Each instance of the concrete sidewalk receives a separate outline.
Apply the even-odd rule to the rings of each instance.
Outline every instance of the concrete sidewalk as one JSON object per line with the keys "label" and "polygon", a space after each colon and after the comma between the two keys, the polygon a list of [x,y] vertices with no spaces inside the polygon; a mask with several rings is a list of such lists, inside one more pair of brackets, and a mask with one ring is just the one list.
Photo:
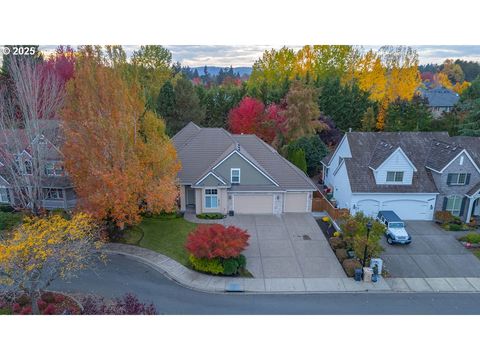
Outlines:
{"label": "concrete sidewalk", "polygon": [[357,282],[350,278],[238,278],[214,276],[199,273],[187,268],[169,257],[147,249],[135,246],[115,243],[108,243],[103,251],[107,253],[119,254],[133,258],[152,267],[169,278],[184,286],[198,291],[223,293],[232,289],[243,292],[260,293],[290,293],[353,292],[464,292],[480,292],[480,278],[393,278],[381,279],[376,283]]}

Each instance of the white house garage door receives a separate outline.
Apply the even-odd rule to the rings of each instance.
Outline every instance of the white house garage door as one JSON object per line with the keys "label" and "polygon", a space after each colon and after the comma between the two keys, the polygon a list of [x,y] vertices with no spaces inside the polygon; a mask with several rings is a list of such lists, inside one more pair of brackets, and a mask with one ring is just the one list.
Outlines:
{"label": "white house garage door", "polygon": [[240,214],[273,214],[273,195],[264,195],[260,194],[256,195],[246,195],[234,194],[233,201],[233,206],[235,213]]}
{"label": "white house garage door", "polygon": [[432,220],[432,213],[428,209],[428,202],[417,200],[409,200],[398,200],[384,201],[382,204],[382,210],[389,210],[393,211],[403,220]]}
{"label": "white house garage door", "polygon": [[367,199],[366,200],[362,200],[358,201],[357,206],[356,212],[362,212],[367,216],[376,217],[380,209],[380,202],[375,200]]}
{"label": "white house garage door", "polygon": [[286,193],[285,196],[285,206],[284,211],[287,212],[307,212],[307,207],[308,193]]}

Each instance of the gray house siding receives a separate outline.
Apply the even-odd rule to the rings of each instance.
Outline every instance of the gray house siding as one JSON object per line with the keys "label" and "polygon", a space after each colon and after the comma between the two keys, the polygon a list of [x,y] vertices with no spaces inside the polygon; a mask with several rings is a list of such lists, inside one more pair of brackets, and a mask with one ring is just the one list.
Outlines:
{"label": "gray house siding", "polygon": [[223,183],[214,176],[210,174],[203,180],[199,183],[198,182],[198,186],[206,187],[210,186],[214,187],[219,186],[225,186],[225,184]]}
{"label": "gray house siding", "polygon": [[[439,211],[444,210],[445,198],[456,195],[464,197],[463,206],[463,211],[460,216],[464,220],[466,219],[468,204],[468,199],[464,196],[472,187],[480,181],[480,175],[474,165],[467,156],[462,154],[455,159],[441,174],[431,171],[432,175],[440,194],[437,197],[435,211]],[[453,173],[467,173],[468,183],[464,185],[448,185],[448,175]],[[463,164],[460,165],[461,158],[463,155]]]}
{"label": "gray house siding", "polygon": [[272,184],[272,182],[268,179],[250,164],[242,158],[242,157],[235,153],[222,163],[214,171],[219,174],[224,178],[230,181],[230,172],[232,168],[241,168],[241,176],[240,183],[243,185],[261,185]]}

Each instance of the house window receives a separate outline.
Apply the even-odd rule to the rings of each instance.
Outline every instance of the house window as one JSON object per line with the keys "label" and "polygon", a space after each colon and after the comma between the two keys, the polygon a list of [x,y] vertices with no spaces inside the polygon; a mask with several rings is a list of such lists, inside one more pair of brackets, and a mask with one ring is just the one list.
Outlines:
{"label": "house window", "polygon": [[460,196],[455,196],[457,195],[449,197],[448,196],[445,210],[449,211],[450,212],[455,216],[459,216],[460,214],[461,209],[462,197]]}
{"label": "house window", "polygon": [[63,199],[63,191],[62,189],[54,188],[47,188],[45,189],[44,190],[44,199],[51,200],[59,200]]}
{"label": "house window", "polygon": [[448,173],[447,183],[450,185],[465,185],[467,181],[467,173],[450,173],[449,175]]}
{"label": "house window", "polygon": [[240,182],[240,169],[236,168],[232,168],[231,171],[231,183],[234,184],[239,184]]}
{"label": "house window", "polygon": [[10,203],[10,198],[8,189],[4,187],[0,188],[0,202],[3,203]]}
{"label": "house window", "polygon": [[30,175],[32,175],[32,162],[29,160],[25,160],[24,162],[24,166],[25,174]]}
{"label": "house window", "polygon": [[403,182],[403,178],[404,172],[398,171],[388,171],[386,181],[389,182]]}
{"label": "house window", "polygon": [[205,208],[210,209],[214,208],[218,208],[218,198],[217,189],[206,189],[205,192]]}
{"label": "house window", "polygon": [[50,162],[45,164],[45,174],[48,176],[64,176],[64,172],[65,173],[63,165],[59,163]]}

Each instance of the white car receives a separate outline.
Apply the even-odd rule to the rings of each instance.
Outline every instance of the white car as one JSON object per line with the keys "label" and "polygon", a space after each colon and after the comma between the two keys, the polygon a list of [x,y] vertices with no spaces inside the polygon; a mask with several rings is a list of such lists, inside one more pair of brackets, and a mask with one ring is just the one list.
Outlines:
{"label": "white car", "polygon": [[391,211],[380,211],[377,216],[377,220],[386,226],[386,234],[387,242],[390,244],[398,243],[399,244],[408,244],[412,241],[411,237],[407,232],[405,227],[405,223],[401,220],[395,212]]}

